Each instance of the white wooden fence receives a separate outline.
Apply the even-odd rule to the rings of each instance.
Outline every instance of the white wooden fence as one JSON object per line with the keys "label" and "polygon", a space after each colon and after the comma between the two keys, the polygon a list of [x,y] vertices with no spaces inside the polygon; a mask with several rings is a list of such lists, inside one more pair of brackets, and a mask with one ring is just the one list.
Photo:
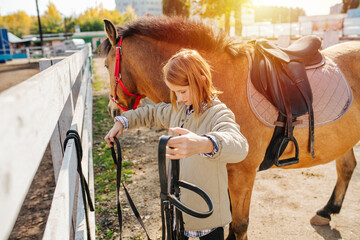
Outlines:
{"label": "white wooden fence", "polygon": [[[0,94],[0,231],[0,239],[7,239],[10,234],[26,195],[46,149],[50,142],[53,161],[56,186],[52,203],[44,234],[42,239],[87,239],[86,220],[77,170],[77,158],[74,140],[69,140],[65,152],[63,150],[63,142],[68,129],[77,130],[81,138],[83,150],[82,166],[85,177],[88,182],[93,202],[94,200],[94,190],[92,152],[92,94],[91,81],[92,73],[90,44],[88,46],[70,56],[63,59],[44,60],[40,62],[40,73]],[[91,238],[95,240],[95,213],[89,213]]]}

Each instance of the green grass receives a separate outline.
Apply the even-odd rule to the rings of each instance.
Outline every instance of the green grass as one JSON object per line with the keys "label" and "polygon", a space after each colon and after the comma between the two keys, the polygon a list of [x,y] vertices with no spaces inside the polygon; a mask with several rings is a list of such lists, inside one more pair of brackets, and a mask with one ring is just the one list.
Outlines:
{"label": "green grass", "polygon": [[[93,89],[96,91],[100,91],[104,89],[108,88],[108,83],[103,81],[100,81],[99,76],[100,75],[96,74],[96,70],[97,69],[93,68],[93,72],[95,81],[94,81],[93,85]],[[94,67],[94,62],[93,65]]]}
{"label": "green grass", "polygon": [[95,83],[93,85],[94,90],[97,91],[102,91],[100,90],[104,89],[105,85],[104,87],[105,84],[97,79],[99,79],[99,76],[97,75],[95,75]]}
{"label": "green grass", "polygon": [[[112,158],[110,148],[104,140],[104,137],[114,124],[114,122],[111,118],[107,110],[107,106],[109,100],[108,96],[102,95],[98,96],[94,96],[93,101],[93,153],[94,171],[95,193],[95,201],[96,203],[95,212],[97,216],[96,218],[99,223],[97,225],[97,239],[115,239],[116,237],[113,230],[109,230],[109,226],[103,226],[102,221],[102,215],[108,216],[110,214],[116,217],[116,205],[107,206],[112,203],[110,201],[116,199],[116,167]],[[134,172],[130,169],[134,163],[123,160],[122,167],[122,181],[131,184],[132,180],[131,178]],[[94,91],[100,91],[103,83],[99,83],[97,75],[95,75],[95,82],[93,85]],[[126,148],[123,148],[123,156],[126,155]],[[137,236],[132,239],[138,239]]]}

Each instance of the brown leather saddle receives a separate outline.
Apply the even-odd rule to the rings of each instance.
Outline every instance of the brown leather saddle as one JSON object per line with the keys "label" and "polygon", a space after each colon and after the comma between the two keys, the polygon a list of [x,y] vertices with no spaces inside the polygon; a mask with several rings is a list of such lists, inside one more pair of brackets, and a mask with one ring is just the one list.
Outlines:
{"label": "brown leather saddle", "polygon": [[[281,48],[276,46],[265,40],[250,41],[254,46],[254,53],[252,57],[252,61],[251,80],[255,88],[270,102],[280,111],[278,117],[273,135],[265,154],[264,160],[260,166],[259,171],[270,168],[274,164],[279,167],[295,164],[299,162],[299,151],[297,142],[293,134],[294,127],[297,123],[297,117],[309,113],[309,149],[314,159],[314,117],[312,105],[313,99],[312,92],[306,72],[306,67],[314,67],[321,66],[325,59],[319,51],[321,44],[321,39],[314,36],[306,36],[296,41],[287,48]],[[279,159],[290,141],[295,145],[295,156],[291,158],[281,160]]]}

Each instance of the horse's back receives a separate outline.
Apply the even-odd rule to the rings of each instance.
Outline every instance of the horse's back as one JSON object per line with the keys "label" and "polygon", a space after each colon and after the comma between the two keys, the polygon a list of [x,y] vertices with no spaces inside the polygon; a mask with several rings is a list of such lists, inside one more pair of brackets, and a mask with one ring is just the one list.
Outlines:
{"label": "horse's back", "polygon": [[360,61],[360,41],[349,41],[343,43],[337,44],[323,50],[323,53],[334,61],[339,67],[344,74],[347,79],[352,86],[351,82],[354,81],[360,82],[360,64],[358,64]]}

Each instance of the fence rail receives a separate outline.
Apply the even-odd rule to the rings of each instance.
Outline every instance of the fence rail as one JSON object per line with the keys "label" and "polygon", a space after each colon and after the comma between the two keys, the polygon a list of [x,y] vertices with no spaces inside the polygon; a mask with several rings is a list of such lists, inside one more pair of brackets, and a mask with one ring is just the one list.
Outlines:
{"label": "fence rail", "polygon": [[[317,27],[311,22],[298,22],[296,23],[281,23],[277,24],[265,23],[257,23],[250,25],[244,25],[242,31],[242,37],[247,38],[257,38],[261,37],[266,38],[272,38],[276,39],[284,35],[296,37],[308,35],[317,35],[323,37],[327,29],[321,29],[327,27],[326,23],[323,23],[324,26]],[[336,30],[339,37],[360,36],[360,18],[344,18],[341,23],[338,23],[343,27],[337,26],[342,29]],[[234,35],[234,29],[232,29],[232,35]]]}
{"label": "fence rail", "polygon": [[[0,184],[0,236],[7,239],[17,218],[19,211],[43,156],[46,148],[50,142],[55,175],[56,187],[43,239],[86,239],[87,233],[84,215],[84,208],[81,198],[81,189],[78,185],[77,162],[73,140],[70,140],[64,152],[62,144],[67,130],[71,128],[78,131],[82,139],[83,153],[82,166],[92,194],[94,196],[93,184],[92,155],[91,151],[92,145],[92,129],[91,118],[92,114],[91,71],[91,50],[89,44],[87,47],[62,60],[58,59],[40,61],[40,73],[0,94],[0,114],[1,118],[0,131],[2,135],[0,142],[0,180],[3,184]],[[95,214],[90,214],[91,235],[95,240]]]}

